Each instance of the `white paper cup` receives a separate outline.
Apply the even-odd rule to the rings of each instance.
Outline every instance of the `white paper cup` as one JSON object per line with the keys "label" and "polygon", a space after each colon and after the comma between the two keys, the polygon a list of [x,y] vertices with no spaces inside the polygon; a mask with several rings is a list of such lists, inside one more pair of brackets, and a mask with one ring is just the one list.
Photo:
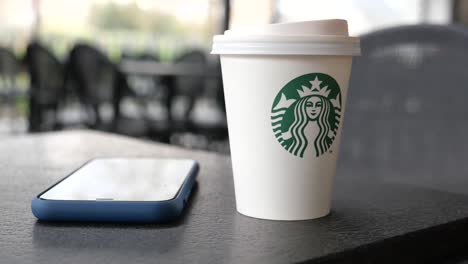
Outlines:
{"label": "white paper cup", "polygon": [[277,220],[297,220],[318,218],[328,214],[331,207],[331,198],[338,154],[349,78],[353,56],[360,54],[359,39],[348,36],[346,20],[324,20],[270,25],[257,29],[240,32],[226,31],[224,35],[215,36],[212,53],[221,55],[221,60],[235,188],[237,210],[242,214],[258,218]]}

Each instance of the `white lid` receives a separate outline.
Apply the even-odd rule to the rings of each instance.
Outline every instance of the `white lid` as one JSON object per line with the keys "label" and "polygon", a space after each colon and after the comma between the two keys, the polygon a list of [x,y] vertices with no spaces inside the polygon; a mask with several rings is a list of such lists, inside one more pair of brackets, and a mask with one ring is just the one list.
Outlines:
{"label": "white lid", "polygon": [[225,31],[224,35],[218,35],[214,36],[213,41],[212,54],[239,54],[280,55],[347,55],[351,56],[360,55],[360,45],[359,38],[355,37],[349,37],[348,33],[347,20],[320,20],[266,25],[258,28],[242,30],[229,30]]}

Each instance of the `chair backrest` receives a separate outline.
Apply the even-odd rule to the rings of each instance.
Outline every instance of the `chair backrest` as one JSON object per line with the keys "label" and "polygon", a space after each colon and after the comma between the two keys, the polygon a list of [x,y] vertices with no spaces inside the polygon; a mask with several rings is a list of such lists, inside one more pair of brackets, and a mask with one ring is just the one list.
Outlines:
{"label": "chair backrest", "polygon": [[[169,94],[169,101],[174,102],[177,96],[185,96],[187,99],[182,113],[176,114],[173,107],[171,110],[173,115],[178,119],[182,118],[182,120],[188,121],[190,115],[194,107],[195,102],[197,97],[198,97],[204,93],[205,80],[205,76],[179,76],[175,78],[174,87],[169,87],[169,89],[173,89]],[[192,65],[197,70],[201,69],[206,68],[207,61],[206,56],[204,52],[200,50],[192,50],[185,53],[178,57],[175,61],[176,64],[182,64],[184,63]]]}
{"label": "chair backrest", "polygon": [[125,77],[111,61],[104,54],[94,47],[87,44],[78,44],[71,50],[66,68],[67,79],[71,79],[75,81],[77,85],[77,91],[82,102],[93,110],[95,115],[94,123],[99,123],[104,120],[103,115],[99,110],[102,105],[110,104],[113,111],[111,118],[115,121],[119,115],[119,105],[121,97],[121,91],[128,88]]}
{"label": "chair backrest", "polygon": [[40,44],[36,42],[33,42],[28,45],[25,57],[31,80],[31,95],[37,104],[56,104],[61,99],[61,95],[63,95],[64,83],[64,78],[63,65],[50,51]]}
{"label": "chair backrest", "polygon": [[[152,96],[157,93],[162,91],[158,91],[160,87],[161,77],[159,76],[152,76],[133,74],[127,74],[127,78],[129,83],[130,92],[132,92],[137,96]],[[122,56],[123,60],[127,59],[146,62],[159,62],[160,60],[159,56],[149,53],[144,53],[136,55],[124,53]]]}
{"label": "chair backrest", "polygon": [[468,91],[468,30],[455,26],[418,25],[393,28],[364,35],[361,39],[362,56],[354,58],[349,90],[345,120],[341,160],[355,161],[362,166],[363,162],[368,162],[369,166],[397,173],[404,171],[403,175],[410,170],[426,170],[427,175],[434,175],[442,172],[427,164],[439,164],[438,168],[442,170],[454,165],[463,167],[468,171],[462,157],[468,155],[468,145],[465,138],[468,133],[468,109],[467,105]]}
{"label": "chair backrest", "polygon": [[[179,76],[176,80],[176,87],[177,93],[187,93],[191,95],[196,94],[200,94],[202,91],[204,86],[205,78],[204,76]],[[176,59],[175,63],[187,63],[192,65],[198,69],[206,67],[207,61],[206,56],[204,51],[198,50],[193,50],[183,54]]]}
{"label": "chair backrest", "polygon": [[78,83],[80,95],[83,96],[86,101],[92,104],[99,104],[103,102],[112,102],[114,95],[114,79],[116,75],[116,68],[104,54],[94,47],[86,44],[76,44],[70,53],[68,63],[68,70],[70,70],[74,80]]}

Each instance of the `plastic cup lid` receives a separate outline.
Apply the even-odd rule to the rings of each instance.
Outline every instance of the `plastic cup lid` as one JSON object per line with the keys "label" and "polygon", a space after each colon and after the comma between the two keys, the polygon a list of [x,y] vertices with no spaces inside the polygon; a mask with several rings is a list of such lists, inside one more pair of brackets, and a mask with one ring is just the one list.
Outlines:
{"label": "plastic cup lid", "polygon": [[266,25],[258,28],[242,30],[228,30],[222,35],[217,35],[213,37],[213,41],[212,54],[235,54],[240,55],[244,54],[271,55],[340,55],[355,56],[360,55],[360,45],[359,38],[348,36],[347,20],[318,20],[316,21],[309,21]]}

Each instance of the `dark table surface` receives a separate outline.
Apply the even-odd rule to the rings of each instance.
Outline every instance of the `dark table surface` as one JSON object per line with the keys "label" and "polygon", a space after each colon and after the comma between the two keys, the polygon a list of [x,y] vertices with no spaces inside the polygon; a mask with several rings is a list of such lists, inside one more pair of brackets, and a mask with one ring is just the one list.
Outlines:
{"label": "dark table surface", "polygon": [[[71,131],[4,138],[0,142],[0,263],[281,263],[309,261],[323,263],[391,263],[433,261],[462,258],[468,241],[468,196],[461,192],[453,192],[410,184],[396,183],[369,175],[376,172],[364,169],[352,169],[341,162],[338,170],[332,213],[327,217],[315,220],[284,222],[253,219],[236,213],[230,160],[228,156],[198,151],[193,151],[109,134],[83,131]],[[31,198],[88,160],[97,157],[165,157],[192,158],[198,160],[201,165],[197,187],[183,216],[179,221],[169,224],[134,225],[86,223],[50,223],[38,222],[31,213],[30,204]]]}

